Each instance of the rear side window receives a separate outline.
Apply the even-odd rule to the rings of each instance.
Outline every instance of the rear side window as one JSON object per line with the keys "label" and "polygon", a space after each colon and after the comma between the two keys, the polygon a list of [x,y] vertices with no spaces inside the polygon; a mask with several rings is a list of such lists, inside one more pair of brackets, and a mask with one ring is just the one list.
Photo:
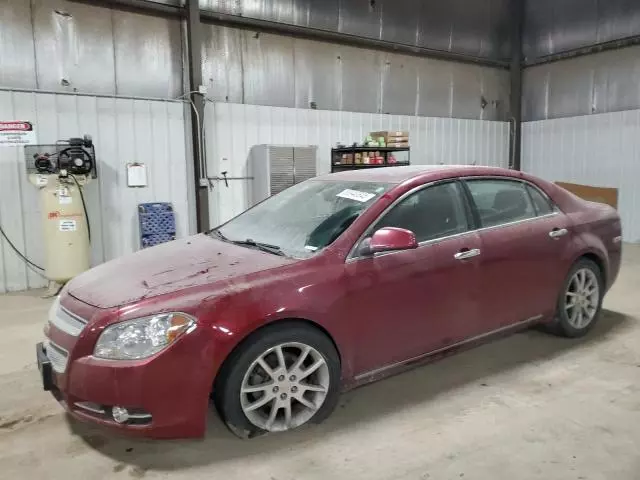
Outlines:
{"label": "rear side window", "polygon": [[553,208],[551,204],[547,198],[536,188],[532,187],[531,185],[527,185],[526,187],[530,195],[532,200],[535,207],[536,212],[538,216],[547,215],[553,213]]}
{"label": "rear side window", "polygon": [[416,236],[417,242],[422,242],[442,238],[464,232],[468,229],[467,217],[459,188],[456,183],[447,183],[428,187],[413,194],[403,200],[385,215],[375,226],[376,230],[385,227],[396,227],[411,230]]}
{"label": "rear side window", "polygon": [[535,209],[523,183],[509,180],[495,180],[467,180],[467,184],[479,215],[482,227],[489,227],[532,218],[536,216]]}

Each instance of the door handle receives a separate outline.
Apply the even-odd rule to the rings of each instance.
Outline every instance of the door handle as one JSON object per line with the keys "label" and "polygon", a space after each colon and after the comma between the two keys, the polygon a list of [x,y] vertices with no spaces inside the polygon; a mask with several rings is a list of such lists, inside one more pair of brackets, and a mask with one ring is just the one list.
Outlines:
{"label": "door handle", "polygon": [[475,257],[480,255],[481,253],[480,249],[471,249],[469,250],[464,250],[459,252],[454,255],[454,259],[459,260],[464,260]]}
{"label": "door handle", "polygon": [[559,238],[568,234],[568,230],[566,228],[558,229],[556,228],[549,232],[549,237],[555,239]]}

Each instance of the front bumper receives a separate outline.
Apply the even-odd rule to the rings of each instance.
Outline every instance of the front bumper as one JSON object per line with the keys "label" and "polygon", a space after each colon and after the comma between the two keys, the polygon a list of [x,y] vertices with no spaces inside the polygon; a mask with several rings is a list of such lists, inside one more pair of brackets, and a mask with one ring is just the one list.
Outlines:
{"label": "front bumper", "polygon": [[[51,392],[72,417],[83,422],[89,422],[132,435],[154,438],[183,438],[200,437],[204,435],[214,368],[208,354],[207,339],[203,332],[197,329],[182,338],[166,350],[151,358],[138,361],[116,361],[99,359],[87,354],[86,342],[96,343],[81,335],[76,339],[65,338],[65,333],[51,326],[48,333],[48,342],[63,345],[69,354],[64,371],[56,371],[56,363],[52,363],[47,353],[47,344],[39,343],[36,348],[37,360],[43,388]],[[125,407],[137,417],[126,423],[116,423],[110,409],[115,406]]]}

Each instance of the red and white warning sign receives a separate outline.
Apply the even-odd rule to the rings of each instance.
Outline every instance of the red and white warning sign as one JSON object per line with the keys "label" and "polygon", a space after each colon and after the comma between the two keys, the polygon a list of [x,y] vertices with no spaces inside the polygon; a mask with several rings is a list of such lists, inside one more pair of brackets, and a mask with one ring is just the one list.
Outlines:
{"label": "red and white warning sign", "polygon": [[30,145],[37,143],[35,131],[31,122],[23,121],[0,121],[0,147],[10,147]]}

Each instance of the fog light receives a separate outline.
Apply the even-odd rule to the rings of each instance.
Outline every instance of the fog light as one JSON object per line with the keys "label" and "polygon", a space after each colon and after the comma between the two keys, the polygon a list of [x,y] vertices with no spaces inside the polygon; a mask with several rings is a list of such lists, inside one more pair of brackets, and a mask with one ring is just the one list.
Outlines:
{"label": "fog light", "polygon": [[126,408],[117,406],[112,407],[112,416],[113,418],[116,422],[121,424],[127,422],[130,418],[129,412]]}

